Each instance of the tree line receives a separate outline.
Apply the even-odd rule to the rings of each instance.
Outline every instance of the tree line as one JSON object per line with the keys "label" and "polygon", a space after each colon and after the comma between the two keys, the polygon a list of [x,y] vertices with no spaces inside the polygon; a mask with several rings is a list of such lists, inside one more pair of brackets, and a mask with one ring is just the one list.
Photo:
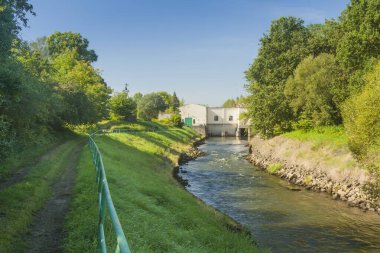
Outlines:
{"label": "tree line", "polygon": [[266,137],[274,136],[291,130],[316,128],[322,126],[344,125],[349,139],[349,144],[352,151],[359,155],[364,155],[371,146],[380,144],[380,17],[380,0],[351,0],[337,20],[331,19],[327,20],[322,24],[315,24],[305,25],[302,19],[294,17],[282,17],[272,22],[268,33],[262,36],[257,57],[245,72],[248,83],[246,87],[249,94],[244,100],[255,131]]}
{"label": "tree line", "polygon": [[35,15],[32,5],[26,0],[1,0],[0,5],[0,159],[4,160],[32,145],[39,145],[50,142],[58,132],[63,132],[69,126],[95,123],[103,119],[115,118],[130,119],[141,118],[145,120],[150,120],[157,117],[159,111],[168,110],[177,114],[180,102],[176,94],[171,95],[165,92],[159,92],[144,95],[140,93],[130,96],[128,89],[112,95],[112,90],[102,77],[100,71],[92,65],[98,57],[95,51],[89,48],[89,41],[80,34],[73,32],[57,32],[49,36],[37,39],[29,43],[21,39],[19,35],[22,28],[28,25],[28,16]]}

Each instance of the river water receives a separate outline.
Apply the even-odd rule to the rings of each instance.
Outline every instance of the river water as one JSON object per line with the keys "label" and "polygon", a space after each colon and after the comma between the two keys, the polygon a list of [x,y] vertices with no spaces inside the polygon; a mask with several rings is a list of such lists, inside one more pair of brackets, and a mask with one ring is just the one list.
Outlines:
{"label": "river water", "polygon": [[371,211],[366,213],[356,208],[350,208],[344,202],[332,200],[330,195],[322,193],[317,193],[302,189],[301,191],[291,191],[292,185],[274,176],[259,170],[245,160],[244,156],[248,154],[247,141],[234,138],[209,138],[199,149],[208,154],[184,165],[180,173],[181,177],[188,180],[187,190],[207,203],[225,213],[250,229],[255,240],[259,246],[269,249],[273,252],[380,252],[380,216]]}

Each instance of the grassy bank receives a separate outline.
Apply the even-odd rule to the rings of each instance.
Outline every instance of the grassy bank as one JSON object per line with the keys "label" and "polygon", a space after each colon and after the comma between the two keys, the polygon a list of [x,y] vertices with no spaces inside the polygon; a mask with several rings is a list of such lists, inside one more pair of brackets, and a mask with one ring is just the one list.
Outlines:
{"label": "grassy bank", "polygon": [[46,153],[27,171],[27,175],[22,180],[18,181],[1,191],[0,196],[0,252],[24,252],[25,246],[24,236],[28,231],[29,227],[33,220],[33,216],[39,209],[43,207],[51,194],[50,187],[64,171],[65,166],[70,158],[70,153],[82,140],[78,137],[65,142],[55,147],[50,152]]}
{"label": "grassy bank", "polygon": [[321,127],[313,129],[307,130],[309,131],[303,130],[298,130],[283,134],[283,136],[301,141],[307,141],[312,142],[316,145],[331,145],[337,147],[344,147],[348,148],[348,140],[343,126],[331,126],[329,127]]}
{"label": "grassy bank", "polygon": [[[343,152],[350,153],[354,156],[349,149],[348,139],[343,126],[330,126],[328,127],[321,127],[313,129],[307,131],[303,130],[299,130],[283,134],[282,136],[293,139],[303,142],[307,142],[312,146],[313,150],[316,150],[324,148],[330,148],[338,152]],[[380,173],[380,146],[373,146],[368,150],[368,154],[364,156],[357,160],[358,164],[361,168],[371,170],[369,171]]]}
{"label": "grassy bank", "polygon": [[[98,136],[97,140],[103,159],[113,200],[132,252],[254,252],[258,251],[248,234],[241,232],[233,232],[234,222],[227,217],[202,203],[180,186],[172,177],[172,169],[178,158],[179,154],[189,148],[189,144],[197,139],[198,135],[188,128],[180,129],[168,128],[154,124],[162,130],[167,130],[156,132],[140,132],[113,134]],[[91,162],[89,152],[87,148],[83,153],[79,166],[79,171],[75,188],[75,195],[66,228],[68,233],[65,244],[65,252],[96,252],[97,222],[98,218],[94,167]],[[106,233],[113,234],[112,229],[108,227]],[[139,124],[141,128],[147,125]]]}

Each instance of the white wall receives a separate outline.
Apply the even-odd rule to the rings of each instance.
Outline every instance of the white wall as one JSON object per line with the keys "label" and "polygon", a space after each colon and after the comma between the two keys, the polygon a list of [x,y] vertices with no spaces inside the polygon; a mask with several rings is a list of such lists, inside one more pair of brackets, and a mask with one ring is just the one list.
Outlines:
{"label": "white wall", "polygon": [[[207,107],[208,113],[208,118],[207,120],[208,124],[232,124],[237,125],[239,122],[239,111],[242,109],[236,108],[229,108],[213,107],[209,107],[208,109]],[[215,121],[215,116],[218,116],[218,121]],[[232,120],[230,120],[230,116],[232,116]]]}
{"label": "white wall", "polygon": [[194,104],[188,104],[190,105],[186,105],[179,108],[181,116],[182,121],[183,120],[186,118],[191,118],[196,121],[192,124],[195,126],[204,125],[206,125],[207,113],[207,109],[205,106]]}

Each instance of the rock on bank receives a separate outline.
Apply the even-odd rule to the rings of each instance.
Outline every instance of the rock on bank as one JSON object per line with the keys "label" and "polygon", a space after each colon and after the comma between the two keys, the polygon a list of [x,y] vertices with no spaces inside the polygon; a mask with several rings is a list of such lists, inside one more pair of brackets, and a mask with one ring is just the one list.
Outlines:
{"label": "rock on bank", "polygon": [[347,201],[348,205],[358,207],[364,210],[377,211],[380,216],[380,200],[378,183],[375,176],[371,174],[366,170],[361,168],[346,147],[341,147],[337,148],[310,142],[303,142],[281,136],[266,140],[256,136],[250,140],[250,154],[248,158],[253,164],[297,185],[303,186],[310,190],[325,192],[332,195],[332,198]]}

